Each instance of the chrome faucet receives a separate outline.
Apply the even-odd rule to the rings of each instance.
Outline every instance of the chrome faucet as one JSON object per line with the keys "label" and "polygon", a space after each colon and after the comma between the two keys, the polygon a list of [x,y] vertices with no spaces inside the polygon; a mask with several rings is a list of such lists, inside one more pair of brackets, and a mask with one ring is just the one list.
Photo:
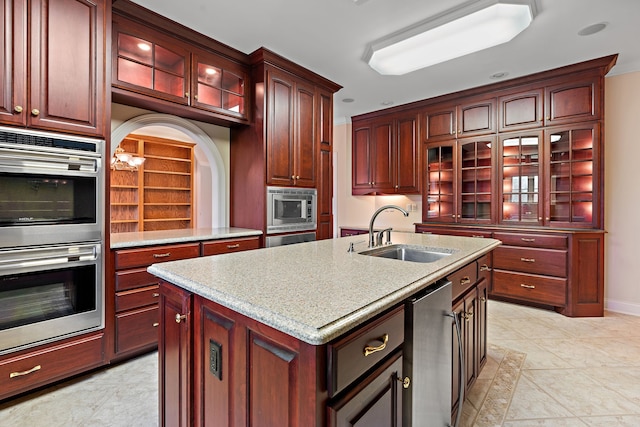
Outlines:
{"label": "chrome faucet", "polygon": [[[409,217],[409,212],[395,205],[385,205],[376,210],[372,216],[370,221],[369,228],[369,248],[373,248],[382,243],[382,238],[378,238],[378,244],[376,244],[374,231],[373,230],[375,220],[379,214],[383,211],[387,209],[395,209],[401,211],[405,217]],[[390,232],[388,233],[388,241],[389,239]]]}

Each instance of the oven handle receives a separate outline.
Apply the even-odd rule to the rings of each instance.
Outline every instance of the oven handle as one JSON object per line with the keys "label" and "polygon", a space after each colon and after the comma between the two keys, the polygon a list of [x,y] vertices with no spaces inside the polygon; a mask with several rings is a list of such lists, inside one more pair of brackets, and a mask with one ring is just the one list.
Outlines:
{"label": "oven handle", "polygon": [[73,246],[50,248],[42,248],[19,250],[11,250],[0,253],[0,272],[7,270],[13,270],[56,265],[64,265],[84,261],[95,261],[100,255],[100,245],[83,245],[81,246]]}
{"label": "oven handle", "polygon": [[101,159],[98,155],[94,156],[70,154],[69,153],[61,154],[49,152],[37,152],[25,150],[20,150],[4,148],[0,147],[0,170],[7,171],[20,171],[33,173],[35,171],[67,171],[91,173],[97,173],[101,168]]}

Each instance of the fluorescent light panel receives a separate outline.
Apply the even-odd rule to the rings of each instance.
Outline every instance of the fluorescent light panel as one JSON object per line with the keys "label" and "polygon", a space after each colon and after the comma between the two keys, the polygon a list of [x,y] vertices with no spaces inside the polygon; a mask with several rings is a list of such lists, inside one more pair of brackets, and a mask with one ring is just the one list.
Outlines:
{"label": "fluorescent light panel", "polygon": [[378,73],[386,75],[400,75],[443,62],[507,42],[528,27],[536,13],[535,0],[477,0],[468,3],[369,44],[363,58]]}

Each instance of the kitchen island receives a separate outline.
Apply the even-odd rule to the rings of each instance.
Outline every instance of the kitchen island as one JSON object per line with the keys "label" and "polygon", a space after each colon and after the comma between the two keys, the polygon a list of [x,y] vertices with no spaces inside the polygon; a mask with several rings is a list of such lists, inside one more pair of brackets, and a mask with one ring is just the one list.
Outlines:
{"label": "kitchen island", "polygon": [[[367,241],[359,236],[164,263],[150,266],[148,271],[161,278],[160,353],[161,423],[165,425],[287,425],[309,426],[340,425],[341,410],[352,405],[390,378],[402,378],[402,346],[404,339],[404,302],[435,282],[472,265],[477,276],[476,261],[500,244],[495,240],[392,232],[392,242],[432,248],[450,254],[431,263],[418,263],[367,256],[358,253],[367,249]],[[395,420],[402,420],[402,392],[389,386],[389,398],[377,399],[382,404],[372,406],[385,413],[392,411]],[[362,343],[375,350],[369,355],[360,359],[348,356],[356,346],[361,354]],[[464,285],[473,285],[477,280],[466,275]],[[368,342],[385,335],[383,344]],[[354,252],[348,251],[353,242]]]}

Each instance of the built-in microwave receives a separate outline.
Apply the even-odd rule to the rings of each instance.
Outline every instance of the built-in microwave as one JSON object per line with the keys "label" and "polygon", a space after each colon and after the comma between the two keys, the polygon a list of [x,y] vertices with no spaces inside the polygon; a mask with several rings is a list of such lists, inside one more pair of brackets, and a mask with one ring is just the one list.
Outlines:
{"label": "built-in microwave", "polygon": [[315,230],[317,226],[316,215],[316,204],[317,194],[316,189],[288,187],[278,187],[268,186],[267,191],[267,234],[272,234],[292,231]]}

